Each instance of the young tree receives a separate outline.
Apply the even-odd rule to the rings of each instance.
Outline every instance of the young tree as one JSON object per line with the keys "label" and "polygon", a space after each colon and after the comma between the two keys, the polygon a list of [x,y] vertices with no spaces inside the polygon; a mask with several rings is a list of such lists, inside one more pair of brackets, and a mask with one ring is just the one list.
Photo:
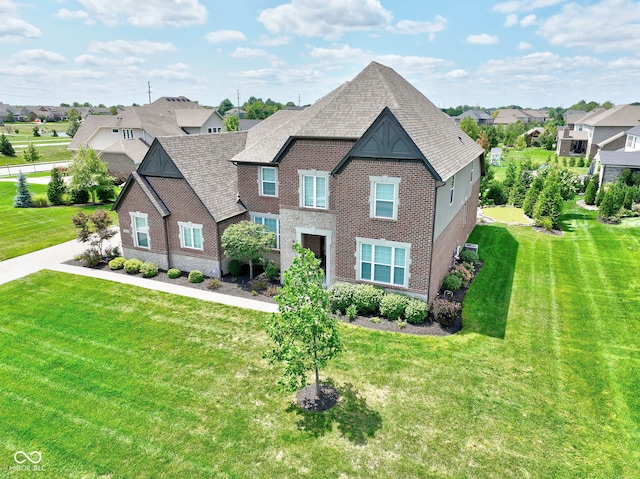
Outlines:
{"label": "young tree", "polygon": [[519,151],[523,150],[527,148],[527,144],[526,139],[524,134],[522,134],[517,137],[514,144],[514,148]]}
{"label": "young tree", "polygon": [[74,120],[70,122],[66,132],[67,136],[72,137],[74,137],[76,133],[80,126],[80,124],[78,120]]}
{"label": "young tree", "polygon": [[229,110],[233,109],[234,107],[233,103],[227,98],[226,98],[220,102],[218,109],[221,115],[222,115]]}
{"label": "young tree", "polygon": [[226,228],[222,235],[221,240],[222,247],[225,255],[234,259],[248,262],[250,267],[250,278],[253,279],[253,262],[262,258],[265,253],[271,250],[275,245],[275,234],[268,231],[265,226],[251,221],[242,221],[242,222],[231,225]]}
{"label": "young tree", "polygon": [[466,117],[461,120],[459,125],[462,130],[474,140],[478,139],[478,126],[475,120],[470,117]]}
{"label": "young tree", "polygon": [[524,201],[522,206],[524,214],[533,219],[535,206],[537,202],[539,196],[544,186],[544,178],[539,175],[533,179],[530,187],[525,196]]}
{"label": "young tree", "polygon": [[51,178],[48,184],[47,189],[47,196],[50,202],[54,205],[58,205],[62,204],[62,197],[66,191],[66,185],[60,172],[59,168],[53,168],[51,172]]}
{"label": "young tree", "polygon": [[26,208],[33,207],[32,196],[31,192],[29,190],[27,180],[25,175],[20,170],[16,184],[16,195],[14,198],[14,207],[19,208]]}
{"label": "young tree", "polygon": [[597,180],[593,179],[589,181],[589,183],[585,191],[584,198],[585,204],[594,206],[597,192]]}
{"label": "young tree", "polygon": [[531,172],[523,168],[521,168],[515,182],[510,190],[509,199],[509,203],[516,207],[522,207],[527,193],[532,183],[533,179]]}
{"label": "young tree", "polygon": [[226,130],[227,131],[238,131],[239,129],[239,120],[237,116],[233,114],[230,114],[230,115],[224,118],[223,123]]}
{"label": "young tree", "polygon": [[5,135],[3,132],[0,136],[0,153],[1,153],[7,156],[15,156],[15,151],[12,145],[9,140]]}
{"label": "young tree", "polygon": [[77,229],[78,241],[85,243],[89,243],[91,249],[96,249],[101,257],[104,256],[103,245],[105,241],[113,237],[118,232],[110,228],[112,221],[111,217],[107,211],[99,208],[89,215],[79,211],[72,219],[73,224]]}
{"label": "young tree", "polygon": [[518,169],[516,163],[512,161],[509,161],[505,173],[505,178],[503,182],[503,186],[507,189],[510,189],[516,181],[518,174]]}
{"label": "young tree", "polygon": [[324,274],[314,253],[295,242],[294,249],[297,255],[289,269],[283,273],[283,287],[275,299],[279,306],[279,313],[272,314],[267,322],[267,333],[275,345],[265,356],[273,362],[283,363],[284,367],[279,383],[287,390],[294,391],[307,385],[306,372],[315,371],[316,398],[320,398],[321,392],[319,378],[319,369],[325,367],[328,361],[342,351],[343,347],[338,334],[337,321],[330,313],[328,292],[322,287]]}
{"label": "young tree", "polygon": [[42,136],[40,134],[39,127],[36,125],[34,125],[32,130],[34,138],[35,137],[38,137]]}
{"label": "young tree", "polygon": [[544,226],[546,218],[549,220],[553,228],[558,228],[560,224],[560,216],[562,211],[563,201],[560,192],[557,171],[551,171],[547,177],[543,188],[536,203],[534,210],[534,221],[539,226]]}
{"label": "young tree", "polygon": [[85,190],[90,193],[92,202],[96,204],[96,194],[99,189],[105,189],[113,186],[113,181],[107,170],[107,163],[100,160],[93,149],[81,147],[81,149],[75,154],[69,167],[69,173],[72,177],[70,185],[71,189],[80,190]]}
{"label": "young tree", "polygon": [[28,143],[28,146],[23,150],[22,155],[23,160],[27,163],[33,163],[34,173],[36,170],[35,163],[38,162],[41,157],[41,155],[38,150],[33,143]]}

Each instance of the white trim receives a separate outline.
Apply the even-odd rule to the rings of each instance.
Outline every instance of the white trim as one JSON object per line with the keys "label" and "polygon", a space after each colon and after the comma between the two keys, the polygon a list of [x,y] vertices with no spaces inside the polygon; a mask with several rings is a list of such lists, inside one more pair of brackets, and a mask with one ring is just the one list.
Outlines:
{"label": "white trim", "polygon": [[269,219],[276,220],[276,241],[275,250],[280,250],[280,222],[279,215],[275,214],[268,213],[250,212],[251,221],[261,224],[265,225],[264,221],[259,223],[255,221],[256,218]]}
{"label": "white trim", "polygon": [[[278,197],[279,190],[278,185],[278,167],[271,167],[261,166],[259,170],[259,180],[258,178],[259,186],[259,192],[260,196],[273,197]],[[264,185],[265,181],[269,183],[275,183],[275,194],[271,195],[272,194],[264,194]],[[275,174],[274,180],[264,180],[263,172],[268,169],[269,170],[273,170]]]}
{"label": "white trim", "polygon": [[333,238],[333,231],[329,230],[318,229],[314,227],[295,227],[296,238],[296,242],[302,246],[302,235],[305,234],[323,236],[325,237],[325,284],[327,287],[330,283],[332,270],[331,257]]}
{"label": "white trim", "polygon": [[[399,287],[408,288],[410,276],[411,254],[411,243],[398,242],[381,239],[376,240],[367,238],[356,237],[356,250],[355,254],[356,260],[355,267],[356,279],[360,281],[365,281],[392,287]],[[391,282],[376,281],[374,278],[375,272],[375,246],[387,247],[392,248],[391,265],[386,265],[391,267]],[[404,265],[402,267],[404,271],[403,280],[403,284],[398,284],[393,281],[394,267],[400,267],[395,265],[395,259],[396,249],[403,249],[405,253]],[[371,276],[368,278],[362,278],[362,260],[361,255],[362,249],[362,245],[371,245]]]}
{"label": "white trim", "polygon": [[[131,221],[131,231],[133,243],[134,247],[146,249],[150,249],[150,237],[148,219],[148,214],[137,211],[135,212],[129,212]],[[147,246],[140,245],[138,239],[138,233],[145,234],[147,238]],[[145,220],[146,226],[142,227],[137,227],[135,219],[138,218],[142,218]]]}
{"label": "white trim", "polygon": [[[181,248],[186,249],[192,249],[202,251],[204,250],[204,244],[203,225],[190,222],[182,222],[178,221],[179,231],[180,244]],[[183,232],[184,229],[189,229],[191,236],[191,242],[194,246],[189,246],[185,244]],[[195,240],[193,233],[194,230],[200,230],[200,236],[202,247],[195,247]]]}
{"label": "white trim", "polygon": [[[307,170],[298,170],[299,180],[299,206],[303,208],[320,209],[326,210],[329,209],[329,171]],[[314,192],[313,193],[313,206],[305,205],[305,195],[304,178],[307,177],[313,177]],[[317,178],[325,178],[325,189],[324,194],[325,202],[325,206],[318,206]]]}
{"label": "white trim", "polygon": [[453,175],[451,178],[451,182],[450,201],[450,205],[452,205],[454,201],[455,197],[455,179],[456,175]]}
{"label": "white trim", "polygon": [[[370,186],[370,196],[369,200],[370,206],[370,218],[376,218],[396,220],[398,216],[399,196],[399,186],[402,179],[398,177],[378,176],[369,176]],[[392,217],[382,216],[376,216],[376,199],[377,185],[380,184],[391,184],[394,188],[394,195],[392,209]]]}
{"label": "white trim", "polygon": [[471,163],[471,168],[470,183],[473,183],[474,177],[474,172],[475,162],[475,158]]}
{"label": "white trim", "polygon": [[127,140],[128,139],[133,139],[135,138],[134,133],[134,129],[130,128],[124,128],[122,129],[123,139]]}

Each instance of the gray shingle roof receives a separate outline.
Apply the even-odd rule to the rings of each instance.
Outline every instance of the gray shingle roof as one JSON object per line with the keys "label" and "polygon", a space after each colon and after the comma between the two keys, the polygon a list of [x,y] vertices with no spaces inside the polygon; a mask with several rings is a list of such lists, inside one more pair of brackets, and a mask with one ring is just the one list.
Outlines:
{"label": "gray shingle roof", "polygon": [[124,154],[130,158],[136,165],[141,163],[150,147],[140,139],[131,139],[129,140],[121,140],[107,147],[101,152],[100,157],[103,158],[105,154]]}
{"label": "gray shingle roof", "polygon": [[391,68],[372,62],[351,81],[339,87],[307,109],[300,111],[285,110],[278,112],[280,123],[270,134],[252,141],[251,132],[261,127],[267,129],[270,125],[271,117],[249,131],[248,148],[233,160],[264,163],[272,162],[290,137],[310,137],[359,139],[367,129],[387,106],[442,179],[446,180],[474,159],[483,153],[482,148],[469,137],[443,112],[432,103],[420,92]]}
{"label": "gray shingle roof", "polygon": [[620,105],[600,112],[596,115],[586,119],[581,119],[579,122],[587,125],[596,126],[634,127],[640,124],[640,106],[626,105]]}
{"label": "gray shingle roof", "polygon": [[170,211],[151,186],[144,177],[140,175],[136,172],[132,172],[112,208],[112,210],[117,211],[121,203],[127,194],[129,189],[134,182],[138,184],[147,197],[161,216],[165,217],[170,215]]}
{"label": "gray shingle roof", "polygon": [[636,127],[630,129],[626,131],[626,133],[627,135],[640,136],[640,126],[636,126]]}
{"label": "gray shingle roof", "polygon": [[215,109],[209,109],[200,108],[196,109],[176,109],[175,113],[177,125],[181,127],[200,127],[213,115],[219,115]]}
{"label": "gray shingle roof", "polygon": [[599,154],[600,163],[603,165],[617,166],[640,167],[640,151],[636,151],[626,152],[622,150],[617,150],[615,151],[600,151]]}
{"label": "gray shingle roof", "polygon": [[237,200],[238,191],[236,167],[228,160],[239,153],[245,146],[248,132],[227,132],[229,133],[162,137],[156,139],[173,161],[191,187],[212,215],[215,221],[221,221],[247,211]]}

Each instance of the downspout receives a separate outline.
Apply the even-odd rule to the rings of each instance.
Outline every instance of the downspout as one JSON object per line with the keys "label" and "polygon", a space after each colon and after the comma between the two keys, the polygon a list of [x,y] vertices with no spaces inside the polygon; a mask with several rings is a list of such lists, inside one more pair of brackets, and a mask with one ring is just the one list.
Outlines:
{"label": "downspout", "polygon": [[166,254],[167,258],[167,269],[170,269],[172,267],[171,260],[170,245],[169,241],[168,228],[168,224],[167,220],[168,216],[163,216],[165,242],[167,250]]}
{"label": "downspout", "polygon": [[436,224],[437,210],[437,197],[438,189],[446,185],[446,182],[435,180],[434,197],[434,212],[432,228],[431,235],[431,252],[429,274],[428,280],[427,301],[431,301],[432,298],[429,297],[429,291],[431,287],[433,265],[434,253],[435,228]]}

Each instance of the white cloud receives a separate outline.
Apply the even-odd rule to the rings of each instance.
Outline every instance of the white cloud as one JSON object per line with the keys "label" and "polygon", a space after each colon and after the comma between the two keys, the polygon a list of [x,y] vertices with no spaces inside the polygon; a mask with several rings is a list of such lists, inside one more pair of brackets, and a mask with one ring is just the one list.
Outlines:
{"label": "white cloud", "polygon": [[598,69],[604,65],[597,58],[581,56],[573,57],[564,57],[552,52],[537,52],[523,56],[498,59],[492,59],[479,66],[479,70],[490,76],[497,76],[503,78],[519,75],[531,76],[536,75],[546,75],[563,74],[569,71],[575,71],[584,74],[587,69]]}
{"label": "white cloud", "polygon": [[512,13],[507,15],[505,22],[503,26],[508,28],[518,24],[518,16]]}
{"label": "white cloud", "polygon": [[24,64],[28,64],[34,62],[40,62],[52,64],[61,64],[66,62],[66,58],[62,55],[56,52],[40,49],[32,49],[28,50],[23,50],[15,54],[12,61],[15,63]]}
{"label": "white cloud", "polygon": [[89,46],[89,50],[96,53],[105,53],[117,55],[129,55],[152,54],[171,53],[179,50],[173,44],[165,42],[137,41],[114,40],[106,42],[91,42]]}
{"label": "white cloud", "polygon": [[284,35],[286,36],[269,37],[263,34],[257,42],[258,45],[266,47],[273,47],[286,45],[290,43],[293,37]]}
{"label": "white cloud", "polygon": [[90,25],[94,25],[95,21],[91,18],[87,12],[83,10],[71,10],[63,8],[56,13],[55,17],[65,20],[83,20],[86,24]]}
{"label": "white cloud", "polygon": [[[34,77],[41,78],[46,77],[51,74],[51,69],[35,65],[18,65],[13,68],[1,72],[0,75],[12,77],[21,77],[29,80]],[[56,69],[56,79],[61,80],[65,80],[100,79],[105,77],[105,73],[87,69],[73,70]]]}
{"label": "white cloud", "polygon": [[234,30],[220,30],[216,31],[213,31],[204,36],[209,43],[214,44],[225,42],[238,41],[245,41],[247,40],[246,36],[242,32]]}
{"label": "white cloud", "polygon": [[535,24],[536,22],[536,18],[537,18],[535,14],[531,14],[526,16],[519,22],[522,27],[527,27]]}
{"label": "white cloud", "polygon": [[229,55],[233,58],[265,58],[272,57],[272,55],[265,51],[260,49],[239,47]]}
{"label": "white cloud", "polygon": [[497,12],[503,13],[526,12],[559,4],[564,2],[567,0],[514,0],[499,3],[493,6],[493,10]]}
{"label": "white cloud", "polygon": [[363,31],[378,27],[385,27],[390,24],[393,16],[391,12],[382,7],[379,0],[291,0],[290,3],[283,4],[276,7],[263,10],[259,15],[258,19],[270,33],[278,35],[285,34],[312,37],[321,37],[327,39],[338,39],[345,33],[351,31]]}
{"label": "white cloud", "polygon": [[532,48],[532,45],[529,43],[523,41],[519,43],[517,47],[518,50],[523,51],[528,50]]}
{"label": "white cloud", "polygon": [[88,54],[78,55],[74,60],[76,64],[97,67],[118,67],[124,65],[130,66],[133,65],[138,65],[146,62],[143,58],[132,56],[127,56],[123,59],[117,58],[110,58],[98,57]]}
{"label": "white cloud", "polygon": [[456,69],[448,72],[447,72],[445,76],[449,78],[463,78],[468,76],[469,74],[466,70],[460,69]]}
{"label": "white cloud", "polygon": [[446,30],[448,20],[440,15],[436,15],[433,22],[424,21],[404,20],[399,21],[395,26],[389,28],[390,31],[397,33],[410,35],[423,34],[428,33],[430,42],[431,41],[435,40],[435,34],[442,31]]}
{"label": "white cloud", "polygon": [[148,72],[150,78],[167,80],[172,81],[188,81],[203,84],[208,82],[207,78],[192,73],[190,66],[180,63],[169,65],[163,69],[155,69]]}
{"label": "white cloud", "polygon": [[475,35],[469,35],[466,39],[466,43],[473,44],[485,45],[496,44],[500,42],[497,36],[493,36],[485,33],[481,34]]}
{"label": "white cloud", "polygon": [[84,7],[90,17],[109,26],[115,26],[125,23],[137,27],[180,27],[203,24],[207,21],[208,13],[206,7],[200,4],[199,0],[146,0],[142,2],[135,0],[106,1],[102,0],[78,0]]}
{"label": "white cloud", "polygon": [[640,3],[632,0],[603,0],[595,4],[585,6],[574,3],[564,6],[561,12],[541,22],[538,33],[552,45],[574,48],[580,48],[596,52],[635,51],[640,50]]}
{"label": "white cloud", "polygon": [[18,17],[17,13],[18,9],[16,5],[10,0],[0,0],[0,12],[2,15],[2,19],[0,22],[0,42],[18,42],[38,38],[42,35],[40,29]]}

